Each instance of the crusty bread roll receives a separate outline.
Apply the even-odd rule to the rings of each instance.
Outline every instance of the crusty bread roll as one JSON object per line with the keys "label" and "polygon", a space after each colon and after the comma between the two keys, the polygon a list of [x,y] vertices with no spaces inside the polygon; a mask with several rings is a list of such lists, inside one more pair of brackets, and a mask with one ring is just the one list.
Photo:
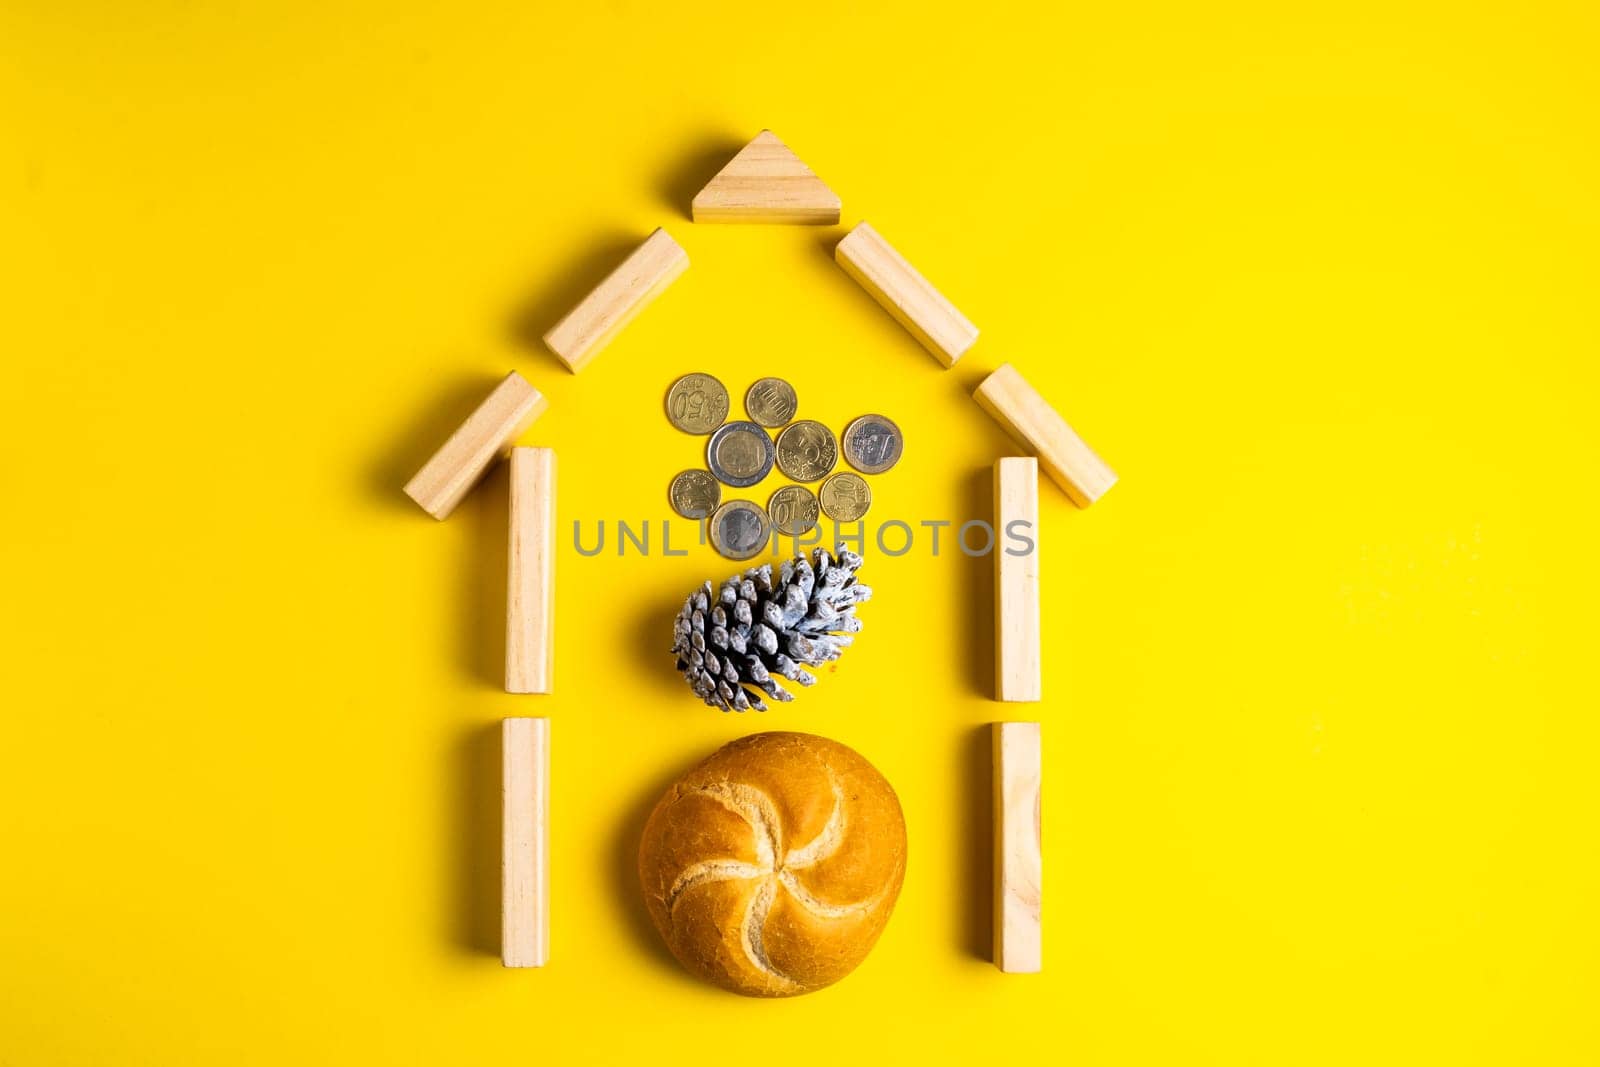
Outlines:
{"label": "crusty bread roll", "polygon": [[755,996],[790,996],[819,989],[845,976],[865,958],[887,923],[902,884],[906,858],[904,817],[893,789],[871,764],[843,744],[804,733],[773,732],[748,736],[725,745],[671,786],[655,807],[644,829],[639,862],[644,896],[652,919],[674,954],[692,973],[735,992]]}

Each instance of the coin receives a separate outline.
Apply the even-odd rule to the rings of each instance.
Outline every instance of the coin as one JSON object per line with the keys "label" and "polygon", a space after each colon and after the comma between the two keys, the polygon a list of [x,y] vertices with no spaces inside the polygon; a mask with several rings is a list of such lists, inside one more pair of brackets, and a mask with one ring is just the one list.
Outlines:
{"label": "coin", "polygon": [[716,509],[720,499],[720,487],[716,479],[706,470],[690,469],[681,472],[673,478],[669,488],[669,499],[674,510],[685,519],[703,519]]}
{"label": "coin", "polygon": [[853,472],[839,472],[828,478],[822,485],[818,493],[821,510],[836,522],[851,522],[861,519],[870,508],[872,496],[870,487],[863,478]]}
{"label": "coin", "polygon": [[874,413],[858,417],[847,426],[842,437],[843,451],[848,464],[865,474],[878,474],[888,470],[900,459],[903,449],[903,437],[897,425],[886,417]]}
{"label": "coin", "polygon": [[824,424],[811,420],[801,420],[790,425],[779,434],[776,446],[778,467],[787,477],[800,482],[816,481],[830,472],[837,462],[838,450],[832,431]]}
{"label": "coin", "polygon": [[678,378],[670,387],[667,397],[667,412],[669,420],[677,428],[687,433],[696,434],[710,433],[723,423],[729,412],[729,394],[720,381],[707,374],[691,373]]}
{"label": "coin", "polygon": [[768,516],[758,505],[746,500],[733,500],[725,503],[715,511],[710,520],[710,534],[713,545],[720,554],[729,559],[740,560],[748,559],[758,554],[767,543],[771,526]]}
{"label": "coin", "polygon": [[799,537],[816,527],[819,514],[819,505],[816,496],[806,487],[795,485],[787,485],[776,490],[769,499],[767,509],[774,529],[786,536]]}
{"label": "coin", "polygon": [[711,435],[707,448],[707,463],[710,470],[721,482],[734,487],[747,487],[757,483],[769,473],[774,463],[775,451],[772,440],[759,425],[746,421],[733,421],[724,424]]}
{"label": "coin", "polygon": [[751,385],[745,396],[745,409],[751,420],[765,427],[780,427],[792,420],[797,409],[797,396],[792,384],[775,377],[764,377]]}

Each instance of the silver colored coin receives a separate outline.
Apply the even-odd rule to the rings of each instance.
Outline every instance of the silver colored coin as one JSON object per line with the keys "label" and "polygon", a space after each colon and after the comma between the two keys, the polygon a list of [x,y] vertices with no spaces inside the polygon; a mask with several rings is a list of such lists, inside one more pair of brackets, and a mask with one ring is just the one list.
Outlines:
{"label": "silver colored coin", "polygon": [[761,481],[771,470],[775,461],[775,446],[765,430],[754,422],[744,421],[733,421],[724,424],[711,435],[707,447],[707,465],[711,472],[723,483],[733,487],[748,487]]}
{"label": "silver colored coin", "polygon": [[853,522],[862,518],[870,508],[872,497],[870,486],[860,475],[844,470],[831,476],[822,485],[818,493],[821,511],[837,522]]}
{"label": "silver colored coin", "polygon": [[767,543],[772,526],[767,515],[758,505],[746,500],[731,500],[721,505],[710,518],[710,535],[713,545],[722,556],[734,560],[749,559],[760,553]]}
{"label": "silver colored coin", "polygon": [[843,452],[847,462],[857,470],[867,474],[877,474],[885,472],[897,463],[903,452],[904,439],[897,425],[886,417],[874,413],[858,417],[847,426],[842,437]]}
{"label": "silver colored coin", "polygon": [[837,463],[838,447],[832,432],[827,426],[814,420],[801,420],[790,425],[779,434],[776,444],[777,463],[782,473],[794,481],[803,482],[817,481],[829,473]]}
{"label": "silver colored coin", "polygon": [[682,471],[673,478],[669,488],[669,498],[674,511],[684,518],[701,519],[711,514],[720,503],[720,485],[708,471],[696,469]]}
{"label": "silver colored coin", "polygon": [[723,423],[729,412],[730,402],[727,390],[718,379],[704,373],[691,373],[678,378],[669,389],[666,404],[669,421],[677,428],[684,432],[698,435],[710,433]]}
{"label": "silver colored coin", "polygon": [[819,504],[815,495],[806,487],[795,485],[787,485],[776,490],[769,499],[767,510],[774,529],[785,536],[800,537],[817,526],[819,514]]}
{"label": "silver colored coin", "polygon": [[792,385],[786,381],[775,377],[764,377],[751,385],[745,396],[745,408],[750,419],[765,427],[773,428],[783,426],[792,420],[797,410],[797,395]]}

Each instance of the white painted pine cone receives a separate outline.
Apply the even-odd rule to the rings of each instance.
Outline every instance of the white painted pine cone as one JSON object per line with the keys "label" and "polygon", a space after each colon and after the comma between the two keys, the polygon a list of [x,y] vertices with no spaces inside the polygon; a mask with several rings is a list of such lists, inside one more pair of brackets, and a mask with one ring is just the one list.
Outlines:
{"label": "white painted pine cone", "polygon": [[862,626],[854,607],[870,598],[872,589],[857,582],[855,574],[863,561],[858,554],[840,548],[837,557],[818,547],[810,563],[802,557],[783,562],[776,576],[768,563],[728,578],[716,592],[709,581],[687,599],[675,622],[674,655],[687,684],[707,705],[728,711],[767,710],[762,693],[779,701],[791,701],[794,696],[779,683],[778,677],[809,687],[816,679],[808,669],[839,658]]}

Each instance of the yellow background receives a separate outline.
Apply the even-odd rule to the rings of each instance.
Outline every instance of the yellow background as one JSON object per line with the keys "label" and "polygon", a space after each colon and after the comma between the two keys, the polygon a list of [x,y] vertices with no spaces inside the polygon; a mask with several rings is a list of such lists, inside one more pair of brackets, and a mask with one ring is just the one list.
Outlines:
{"label": "yellow background", "polygon": [[[12,1],[0,13],[0,658],[0,1064],[976,1061],[1082,1064],[1580,1064],[1600,1059],[1595,683],[1600,27],[1588,3],[933,5],[692,5],[69,3]],[[807,414],[835,424],[868,409],[899,419],[911,443],[899,468],[875,479],[875,519],[985,516],[990,463],[1014,449],[967,395],[987,369],[1017,363],[1123,476],[1092,510],[1042,490],[1047,701],[1035,708],[990,703],[989,561],[950,553],[868,558],[864,638],[816,688],[765,718],[712,713],[681,688],[665,650],[681,593],[730,566],[701,546],[679,559],[576,555],[570,522],[662,519],[668,478],[699,455],[661,416],[661,395],[677,373],[790,377]],[[725,740],[762,727],[811,729],[856,746],[896,784],[910,822],[910,877],[886,937],[853,977],[810,998],[754,1003],[693,983],[664,955],[635,901],[631,860],[641,816],[665,781]],[[501,693],[505,474],[495,475],[442,525],[401,497],[400,484],[508,368],[545,390],[551,408],[523,440],[560,451],[558,694],[542,700]],[[946,373],[830,261],[841,228],[692,226],[686,202],[728,153],[770,126],[985,331],[966,359]],[[1045,722],[1046,973],[1003,977],[987,961],[987,721],[1036,715]],[[520,713],[554,720],[554,959],[544,971],[508,973],[497,964],[497,723]],[[689,250],[691,270],[577,378],[530,340],[657,224]]]}

